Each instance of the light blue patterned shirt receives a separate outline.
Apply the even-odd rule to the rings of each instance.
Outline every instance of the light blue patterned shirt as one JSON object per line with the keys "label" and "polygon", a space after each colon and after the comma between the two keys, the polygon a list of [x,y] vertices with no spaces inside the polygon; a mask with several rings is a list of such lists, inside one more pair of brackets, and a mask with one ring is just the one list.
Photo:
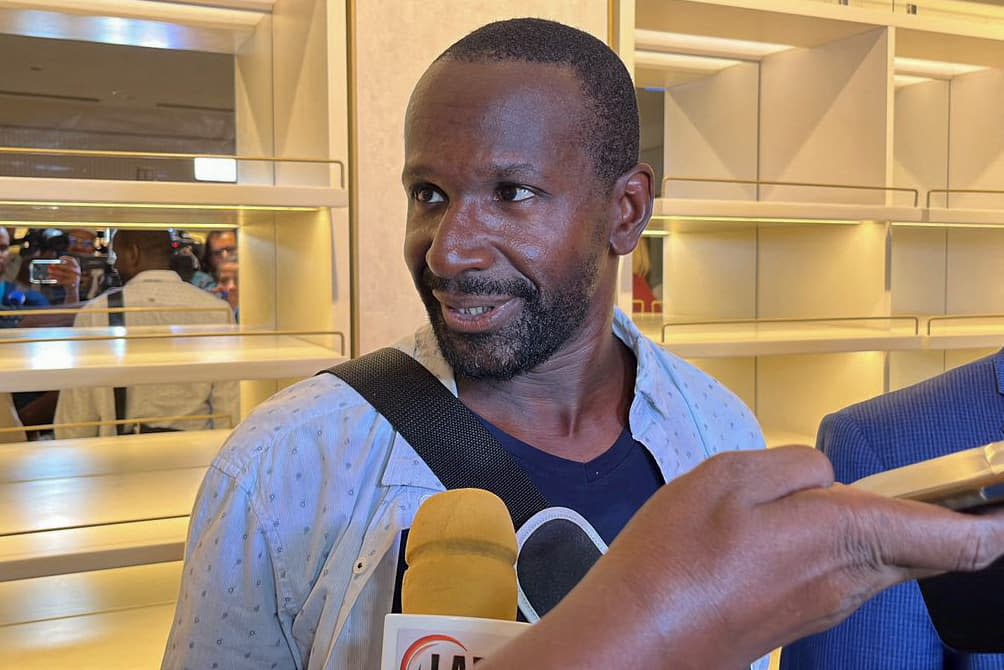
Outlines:
{"label": "light blue patterned shirt", "polygon": [[[232,433],[207,473],[193,511],[180,596],[163,666],[170,669],[298,668],[346,670],[379,668],[384,616],[391,610],[400,530],[409,528],[420,503],[444,487],[409,445],[356,391],[332,375],[322,375],[292,385],[261,405]],[[667,482],[719,452],[763,448],[763,439],[754,416],[733,394],[711,378],[644,338],[625,314],[616,311],[613,332],[634,351],[637,361],[635,396],[628,415],[631,432],[652,454]],[[452,372],[442,357],[429,326],[397,346],[420,361],[456,394]]]}

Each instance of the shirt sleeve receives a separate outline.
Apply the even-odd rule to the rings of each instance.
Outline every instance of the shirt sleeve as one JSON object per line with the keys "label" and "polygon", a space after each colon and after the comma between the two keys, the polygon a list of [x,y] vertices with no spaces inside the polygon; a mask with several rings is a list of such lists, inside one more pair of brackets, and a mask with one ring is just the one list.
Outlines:
{"label": "shirt sleeve", "polygon": [[271,548],[260,518],[248,496],[233,479],[211,466],[201,487],[191,519],[180,592],[162,666],[164,670],[186,668],[267,669],[301,668],[300,654],[294,653],[287,634],[289,624],[280,619]]}

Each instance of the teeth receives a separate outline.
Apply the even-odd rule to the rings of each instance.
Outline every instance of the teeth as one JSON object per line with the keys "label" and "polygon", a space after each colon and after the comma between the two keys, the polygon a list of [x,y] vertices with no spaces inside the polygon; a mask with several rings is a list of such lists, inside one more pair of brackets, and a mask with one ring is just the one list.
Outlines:
{"label": "teeth", "polygon": [[478,306],[480,307],[462,308],[457,310],[460,314],[472,316],[480,315],[491,311],[494,307],[486,306]]}

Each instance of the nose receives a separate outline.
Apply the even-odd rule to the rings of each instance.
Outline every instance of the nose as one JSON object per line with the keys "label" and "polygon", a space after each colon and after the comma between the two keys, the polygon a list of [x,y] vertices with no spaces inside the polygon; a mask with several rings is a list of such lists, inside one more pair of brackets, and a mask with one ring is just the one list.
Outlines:
{"label": "nose", "polygon": [[445,278],[456,277],[467,271],[486,270],[491,266],[493,256],[489,241],[489,232],[490,226],[486,226],[483,216],[476,204],[454,200],[444,211],[433,233],[432,240],[425,257],[427,266],[435,275]]}

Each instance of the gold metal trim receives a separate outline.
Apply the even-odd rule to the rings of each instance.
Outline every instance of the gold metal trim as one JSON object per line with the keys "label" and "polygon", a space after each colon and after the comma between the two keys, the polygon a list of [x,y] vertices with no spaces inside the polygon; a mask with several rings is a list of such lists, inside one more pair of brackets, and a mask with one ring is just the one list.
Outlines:
{"label": "gold metal trim", "polygon": [[[103,308],[92,307],[84,308],[65,308],[10,310],[0,310],[0,317],[59,315],[74,315],[82,312],[107,314],[118,313],[148,313],[152,312],[163,313],[188,313],[217,312],[231,314],[231,310],[228,306],[218,307],[192,307],[167,306],[163,307],[137,307]],[[161,324],[168,327],[172,324]],[[187,325],[185,324],[173,324],[174,325]]]}
{"label": "gold metal trim", "polygon": [[0,428],[0,433],[23,432],[37,432],[65,428],[77,428],[111,426],[140,423],[161,422],[200,421],[224,419],[230,428],[234,427],[229,414],[205,414],[203,415],[161,416],[143,417],[111,420],[31,425]]}
{"label": "gold metal trim", "polygon": [[355,358],[360,352],[360,332],[361,316],[359,271],[360,267],[359,214],[359,186],[358,182],[359,160],[357,73],[357,53],[358,45],[356,0],[346,0],[346,52],[348,160],[350,166],[348,184],[349,267],[349,286],[350,356]]}
{"label": "gold metal trim", "polygon": [[176,159],[186,160],[199,158],[220,159],[228,159],[239,161],[283,163],[335,164],[339,166],[340,180],[340,188],[345,189],[345,163],[338,159],[307,158],[301,157],[283,157],[248,155],[202,154],[167,152],[148,152],[68,149],[0,146],[0,154],[19,155],[40,155],[94,158],[138,158],[159,160]]}
{"label": "gold metal trim", "polygon": [[[994,195],[1004,195],[1004,190],[994,189],[928,189],[926,197],[926,207],[931,209],[931,198],[932,194],[942,193],[948,196],[952,194],[971,194]],[[945,209],[951,209],[946,205]]]}
{"label": "gold metal trim", "polygon": [[[1004,314],[978,314],[956,315],[946,315],[932,316],[927,319],[927,335],[932,336],[936,335],[932,331],[932,323],[960,320],[999,319],[1004,320]],[[1004,328],[1004,322],[1000,325]]]}
{"label": "gold metal trim", "polygon": [[913,207],[917,207],[919,200],[919,190],[914,188],[840,184],[830,183],[796,182],[753,179],[716,178],[683,177],[668,176],[662,180],[663,194],[667,185],[670,181],[681,182],[719,183],[729,184],[768,185],[802,187],[843,189],[848,190],[864,190],[909,193],[913,195]]}
{"label": "gold metal trim", "polygon": [[619,53],[620,47],[619,41],[620,25],[620,13],[619,0],[608,0],[607,7],[607,44],[615,53]]}
{"label": "gold metal trim", "polygon": [[270,331],[199,332],[193,333],[149,333],[86,335],[63,337],[17,338],[0,338],[0,345],[11,344],[30,344],[60,342],[80,342],[122,340],[196,339],[216,337],[275,336],[287,336],[301,338],[305,336],[333,336],[338,338],[340,343],[340,355],[345,357],[346,336],[340,331],[328,330],[276,330]]}
{"label": "gold metal trim", "polygon": [[896,315],[890,316],[831,317],[825,318],[782,318],[760,319],[714,320],[670,322],[664,323],[662,327],[662,342],[666,344],[666,329],[674,327],[707,326],[752,325],[774,325],[812,323],[827,324],[825,323],[860,321],[887,321],[892,322],[901,321],[912,322],[914,331],[913,335],[919,335],[920,318],[913,315]]}

